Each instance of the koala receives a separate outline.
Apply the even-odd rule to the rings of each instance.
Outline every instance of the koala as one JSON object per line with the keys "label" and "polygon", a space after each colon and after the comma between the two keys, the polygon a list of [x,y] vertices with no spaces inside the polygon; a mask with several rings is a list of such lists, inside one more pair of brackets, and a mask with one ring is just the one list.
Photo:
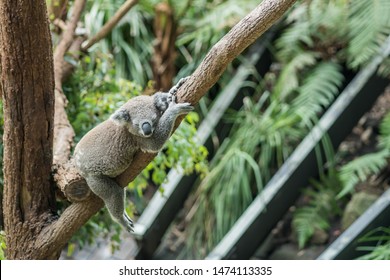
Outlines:
{"label": "koala", "polygon": [[189,77],[180,80],[168,93],[158,92],[151,96],[139,96],[131,99],[111,115],[109,119],[98,125],[86,134],[75,147],[74,156],[75,164],[81,174],[85,179],[91,190],[103,200],[112,218],[125,228],[129,232],[133,231],[133,222],[125,211],[125,190],[117,184],[114,178],[124,172],[130,165],[136,152],[140,151],[149,152],[159,152],[172,132],[176,118],[180,115],[189,113],[194,108],[188,103],[176,103],[176,93],[178,89]]}

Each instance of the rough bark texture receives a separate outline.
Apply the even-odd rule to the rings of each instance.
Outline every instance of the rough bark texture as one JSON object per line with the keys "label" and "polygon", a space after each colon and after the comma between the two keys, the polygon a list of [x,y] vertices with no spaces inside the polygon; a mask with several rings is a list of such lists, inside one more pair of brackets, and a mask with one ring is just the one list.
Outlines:
{"label": "rough bark texture", "polygon": [[4,119],[4,221],[7,238],[7,259],[54,258],[58,250],[51,255],[41,255],[34,246],[36,236],[46,224],[51,222],[55,208],[55,202],[54,193],[50,183],[50,177],[52,161],[53,122],[54,108],[54,83],[51,42],[45,1],[0,0],[0,34],[1,80],[3,95]]}
{"label": "rough bark texture", "polygon": [[55,82],[55,116],[54,123],[55,121],[54,132],[54,156],[53,160],[54,164],[65,164],[69,158],[74,136],[74,131],[69,121],[65,109],[67,105],[67,100],[62,90],[62,82],[64,67],[64,58],[65,54],[69,49],[72,44],[75,30],[76,28],[82,12],[85,6],[86,0],[76,0],[74,4],[71,18],[59,44],[55,49],[54,58]]}
{"label": "rough bark texture", "polygon": [[[264,0],[260,5],[244,18],[226,35],[213,47],[188,81],[179,90],[177,94],[179,102],[189,102],[195,105],[205,93],[215,84],[230,62],[252,43],[285,13],[292,5],[297,0]],[[124,187],[136,177],[150,162],[157,154],[150,153],[138,152],[135,156],[131,165],[125,172],[116,178],[117,182]],[[53,227],[71,227],[76,231],[81,225],[77,219],[72,219],[72,215],[77,212],[73,209],[80,209],[79,203],[74,203],[66,209],[61,217],[72,222],[65,225],[58,223]],[[97,201],[96,196],[90,195],[87,200],[82,202],[85,207],[82,214],[84,218],[91,216],[98,211],[98,207],[93,208],[92,204]],[[61,182],[57,182],[61,189],[66,189],[67,186],[61,185]],[[176,127],[180,124],[181,119],[177,119]]]}
{"label": "rough bark texture", "polygon": [[152,60],[153,79],[155,83],[154,88],[158,91],[162,91],[167,92],[172,86],[172,81],[176,75],[175,62],[177,55],[175,42],[178,34],[176,20],[175,20],[173,8],[166,2],[158,4],[155,8],[154,29],[155,36],[154,49]]}

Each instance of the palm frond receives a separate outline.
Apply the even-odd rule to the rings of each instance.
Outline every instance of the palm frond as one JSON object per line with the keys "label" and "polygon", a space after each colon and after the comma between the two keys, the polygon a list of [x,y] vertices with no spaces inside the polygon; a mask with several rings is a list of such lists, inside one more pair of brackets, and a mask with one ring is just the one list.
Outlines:
{"label": "palm frond", "polygon": [[372,0],[368,1],[364,0],[357,0],[353,1],[350,1],[350,10],[348,23],[349,25],[349,34],[350,40],[348,48],[348,58],[349,64],[353,69],[365,63],[375,54],[380,50],[380,46],[390,33],[390,1],[386,0]]}

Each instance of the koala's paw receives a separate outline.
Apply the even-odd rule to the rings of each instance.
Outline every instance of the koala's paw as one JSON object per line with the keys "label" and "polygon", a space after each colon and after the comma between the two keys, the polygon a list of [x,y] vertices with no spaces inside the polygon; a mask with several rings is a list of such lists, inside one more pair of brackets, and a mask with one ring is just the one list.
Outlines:
{"label": "koala's paw", "polygon": [[190,76],[186,76],[188,77],[181,78],[178,82],[176,86],[178,88],[180,88],[188,79],[189,81]]}
{"label": "koala's paw", "polygon": [[124,222],[123,225],[125,228],[129,233],[134,232],[134,224],[132,220],[130,218],[126,213],[123,214],[123,218]]}
{"label": "koala's paw", "polygon": [[176,96],[176,94],[178,90],[190,77],[191,76],[186,76],[188,77],[181,78],[176,85],[172,87],[169,91],[169,94],[172,96]]}
{"label": "koala's paw", "polygon": [[174,94],[170,94],[169,96],[168,94],[167,101],[168,105],[171,103],[176,103],[176,96]]}
{"label": "koala's paw", "polygon": [[189,103],[177,103],[176,105],[175,103],[175,108],[177,111],[179,115],[184,114],[186,114],[194,110],[194,107]]}
{"label": "koala's paw", "polygon": [[169,106],[170,103],[174,102],[176,98],[174,95],[167,93],[161,92],[157,92],[154,97],[154,103],[156,108],[162,113],[166,111]]}

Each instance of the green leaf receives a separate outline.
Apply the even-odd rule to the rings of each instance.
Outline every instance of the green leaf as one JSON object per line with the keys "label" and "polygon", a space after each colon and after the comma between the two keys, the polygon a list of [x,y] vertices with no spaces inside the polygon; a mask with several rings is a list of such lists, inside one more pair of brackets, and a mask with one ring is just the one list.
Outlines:
{"label": "green leaf", "polygon": [[355,1],[350,1],[349,18],[348,22],[349,30],[349,39],[350,41],[348,47],[348,62],[351,68],[356,68],[368,62],[373,56],[379,52],[381,44],[390,34],[390,1],[386,0],[372,0],[368,1],[362,0],[357,0]]}
{"label": "green leaf", "polygon": [[387,159],[390,155],[390,151],[386,149],[378,152],[365,155],[357,158],[346,164],[340,169],[339,173],[340,179],[343,185],[343,189],[338,193],[337,198],[339,199],[352,192],[357,183],[365,181],[369,176],[377,173],[384,168],[387,164]]}

